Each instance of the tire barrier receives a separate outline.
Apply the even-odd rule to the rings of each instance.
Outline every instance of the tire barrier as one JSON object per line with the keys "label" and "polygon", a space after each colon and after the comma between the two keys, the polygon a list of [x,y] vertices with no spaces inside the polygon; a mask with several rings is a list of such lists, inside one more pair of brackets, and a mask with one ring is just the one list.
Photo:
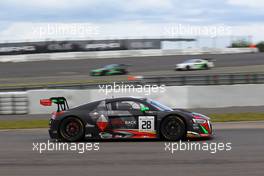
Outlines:
{"label": "tire barrier", "polygon": [[0,93],[0,113],[1,115],[8,114],[28,114],[28,100],[27,93],[25,92],[9,92],[7,93]]}

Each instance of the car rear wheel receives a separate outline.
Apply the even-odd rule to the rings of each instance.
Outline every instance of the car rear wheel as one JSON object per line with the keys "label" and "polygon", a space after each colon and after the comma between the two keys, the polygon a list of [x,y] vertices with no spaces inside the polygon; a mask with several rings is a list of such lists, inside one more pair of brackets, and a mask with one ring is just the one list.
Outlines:
{"label": "car rear wheel", "polygon": [[100,74],[100,76],[106,76],[107,72],[108,71],[102,71]]}
{"label": "car rear wheel", "polygon": [[121,72],[121,74],[127,74],[129,72],[124,69],[122,69]]}
{"label": "car rear wheel", "polygon": [[208,65],[206,64],[204,64],[203,68],[207,70],[208,69]]}
{"label": "car rear wheel", "polygon": [[186,70],[190,70],[190,66],[188,66],[190,65],[186,66]]}
{"label": "car rear wheel", "polygon": [[160,132],[161,132],[162,137],[166,140],[172,141],[176,141],[180,140],[184,138],[186,133],[185,131],[186,131],[184,122],[178,117],[176,116],[170,116],[165,119],[164,120],[161,124]]}
{"label": "car rear wheel", "polygon": [[61,124],[60,127],[60,134],[62,138],[63,141],[67,141],[71,142],[80,141],[84,136],[84,126],[80,119],[79,119],[75,117],[69,117],[65,119],[64,119]]}

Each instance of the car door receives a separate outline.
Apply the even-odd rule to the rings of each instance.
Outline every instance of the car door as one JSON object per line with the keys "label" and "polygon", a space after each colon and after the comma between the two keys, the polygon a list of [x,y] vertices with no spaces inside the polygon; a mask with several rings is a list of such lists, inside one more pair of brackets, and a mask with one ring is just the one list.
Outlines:
{"label": "car door", "polygon": [[108,71],[108,74],[113,75],[121,73],[120,72],[119,65],[111,65],[111,66]]}
{"label": "car door", "polygon": [[197,60],[194,61],[193,65],[193,69],[200,69],[202,64],[202,61],[197,59]]}
{"label": "car door", "polygon": [[140,102],[136,101],[127,101],[123,100],[121,101],[116,101],[108,103],[107,102],[108,113],[109,123],[111,127],[113,135],[113,138],[152,138],[156,137],[155,122],[156,124],[156,117],[154,113],[150,112],[149,113],[141,111],[141,107],[145,105]]}

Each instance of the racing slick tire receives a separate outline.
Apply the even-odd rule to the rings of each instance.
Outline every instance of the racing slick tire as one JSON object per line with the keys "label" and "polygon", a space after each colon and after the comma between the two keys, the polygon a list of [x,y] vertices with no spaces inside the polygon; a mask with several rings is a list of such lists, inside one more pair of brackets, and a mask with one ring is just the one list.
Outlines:
{"label": "racing slick tire", "polygon": [[85,132],[84,126],[80,119],[75,117],[69,117],[65,119],[64,119],[61,124],[59,129],[59,133],[62,139],[62,141],[72,142],[79,141],[84,138],[84,130]]}
{"label": "racing slick tire", "polygon": [[161,124],[160,131],[162,138],[169,141],[177,141],[185,138],[186,134],[186,130],[185,123],[179,117],[175,116],[170,116],[166,118],[165,118]]}
{"label": "racing slick tire", "polygon": [[100,74],[100,76],[106,76],[107,72],[108,71],[102,71]]}
{"label": "racing slick tire", "polygon": [[188,64],[186,67],[187,72],[188,71],[190,70],[190,66]]}
{"label": "racing slick tire", "polygon": [[129,73],[128,72],[127,70],[121,70],[121,74],[125,75]]}

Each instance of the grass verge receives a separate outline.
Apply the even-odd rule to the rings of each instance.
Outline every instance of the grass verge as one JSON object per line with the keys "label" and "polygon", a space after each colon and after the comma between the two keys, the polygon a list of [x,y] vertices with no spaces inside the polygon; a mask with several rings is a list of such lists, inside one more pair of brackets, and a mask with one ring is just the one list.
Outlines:
{"label": "grass verge", "polygon": [[[32,120],[29,119],[25,120],[0,120],[0,129],[21,129],[40,128],[48,128],[48,120],[38,119],[40,120],[36,119]],[[212,114],[208,116],[210,116],[212,121],[215,122],[226,122],[245,121],[259,121],[264,120],[264,113],[237,113],[233,114],[229,113],[231,114]]]}
{"label": "grass verge", "polygon": [[213,122],[224,122],[241,121],[259,121],[264,120],[264,113],[229,113],[225,114],[213,114],[209,115],[209,116]]}
{"label": "grass verge", "polygon": [[0,129],[23,129],[40,128],[48,128],[48,120],[32,120],[26,119],[28,120],[0,120]]}

